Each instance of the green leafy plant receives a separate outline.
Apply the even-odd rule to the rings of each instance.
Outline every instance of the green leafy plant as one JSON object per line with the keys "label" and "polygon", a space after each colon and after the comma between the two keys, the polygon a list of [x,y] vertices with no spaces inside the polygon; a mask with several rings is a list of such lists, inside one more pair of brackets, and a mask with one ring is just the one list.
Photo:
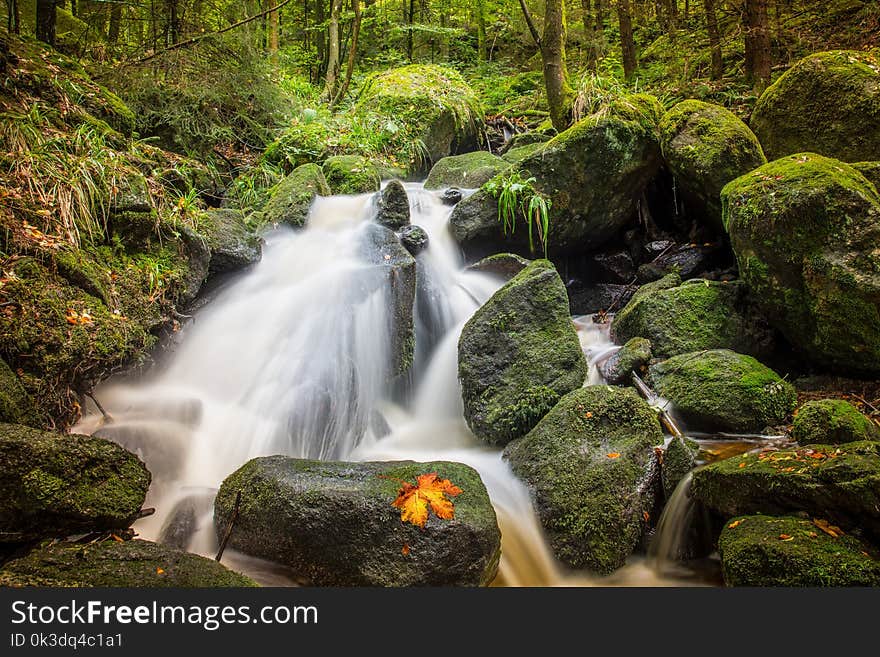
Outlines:
{"label": "green leafy plant", "polygon": [[510,173],[491,179],[482,188],[498,200],[498,215],[505,236],[514,234],[518,216],[524,217],[527,225],[530,252],[535,252],[535,233],[546,258],[547,256],[549,240],[551,200],[543,194],[535,189],[533,185],[536,181],[534,177],[523,178],[517,170]]}

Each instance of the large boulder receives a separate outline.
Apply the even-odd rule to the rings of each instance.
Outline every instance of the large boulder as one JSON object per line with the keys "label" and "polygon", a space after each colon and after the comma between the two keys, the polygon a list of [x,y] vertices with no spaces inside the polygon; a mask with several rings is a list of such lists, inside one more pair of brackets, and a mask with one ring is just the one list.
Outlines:
{"label": "large boulder", "polygon": [[267,224],[285,224],[295,227],[301,227],[306,223],[311,206],[316,196],[330,196],[331,191],[321,167],[316,164],[306,164],[297,168],[274,187],[263,210],[262,217],[263,222]]}
{"label": "large boulder", "polygon": [[569,567],[608,573],[621,566],[642,537],[646,513],[651,513],[655,500],[657,464],[653,447],[662,444],[663,436],[656,414],[632,389],[603,386],[592,386],[569,393],[549,412],[527,436],[508,445],[504,453],[515,475],[525,482],[532,492],[537,512],[555,556]]}
{"label": "large boulder", "polygon": [[880,192],[880,161],[868,161],[864,162],[859,162],[852,164],[853,168],[860,172],[868,181],[874,185],[876,189]]}
{"label": "large boulder", "polygon": [[724,185],[766,163],[761,146],[752,131],[733,113],[720,106],[696,100],[686,100],[675,105],[663,117],[660,124],[661,147],[664,158],[689,204],[717,230],[722,229],[720,193]]}
{"label": "large boulder", "polygon": [[509,168],[510,164],[501,158],[486,151],[476,151],[471,153],[446,157],[438,161],[432,168],[425,182],[425,189],[438,189],[446,187],[473,188],[478,188],[496,175]]}
{"label": "large boulder", "polygon": [[544,142],[536,142],[516,147],[506,151],[504,153],[501,157],[509,164],[517,164],[528,157],[542,150],[549,138],[548,136]]}
{"label": "large boulder", "polygon": [[[614,236],[633,216],[643,191],[658,169],[660,160],[657,126],[661,109],[657,100],[651,96],[637,95],[622,98],[606,109],[582,120],[550,141],[541,149],[496,178],[498,189],[513,178],[526,181],[533,178],[532,188],[550,199],[550,250],[560,254],[579,252],[600,246]],[[522,229],[505,237],[498,216],[498,201],[491,191],[481,189],[457,205],[450,219],[452,234],[468,250],[492,245],[528,252],[527,230]]]}
{"label": "large boulder", "polygon": [[550,261],[538,260],[530,264],[493,295],[465,324],[458,345],[459,378],[462,386],[465,419],[475,435],[486,442],[503,445],[528,433],[562,396],[582,385],[587,374],[587,365],[569,313],[565,287]]}
{"label": "large boulder", "polygon": [[633,372],[641,376],[652,358],[652,346],[650,341],[644,338],[636,337],[626,342],[621,348],[599,365],[599,372],[606,382],[613,385],[627,385],[631,383]]}
{"label": "large boulder", "polygon": [[847,530],[860,529],[876,539],[880,536],[880,442],[865,441],[836,445],[813,445],[799,448],[748,454],[713,463],[694,472],[690,495],[726,518],[759,513],[773,515],[805,512],[820,518],[825,518]]}
{"label": "large boulder", "polygon": [[83,544],[67,542],[48,543],[20,558],[7,562],[0,571],[0,581],[13,586],[110,587],[141,588],[175,587],[180,588],[252,587],[259,586],[253,580],[231,570],[211,559],[182,551],[172,547],[142,540],[117,541],[112,539],[92,544]]}
{"label": "large boulder", "polygon": [[805,357],[823,366],[865,373],[880,373],[880,198],[874,186],[848,164],[813,154],[801,154],[774,161],[729,183],[722,192],[725,224],[738,262],[740,274],[765,316]]}
{"label": "large boulder", "polygon": [[136,456],[108,440],[88,436],[55,434],[17,425],[0,424],[0,461],[3,465],[3,475],[0,479],[0,543],[22,543],[45,537],[54,537],[101,530],[118,530],[126,528],[138,517],[151,481],[150,473]]}
{"label": "large boulder", "polygon": [[796,393],[793,386],[779,377],[776,373],[750,356],[739,354],[729,350],[710,350],[678,355],[653,365],[649,369],[650,380],[656,392],[674,405],[675,411],[690,428],[711,431],[744,432],[761,432],[767,427],[783,424],[796,405]]}
{"label": "large boulder", "polygon": [[239,270],[260,261],[262,253],[262,241],[249,227],[242,212],[235,209],[212,209],[207,212],[200,228],[206,236],[210,252],[209,273],[218,274]]}
{"label": "large boulder", "polygon": [[724,581],[727,586],[808,587],[880,586],[880,556],[875,549],[857,538],[839,532],[820,518],[815,521],[797,517],[756,515],[733,518],[726,523],[719,540],[719,550]]}
{"label": "large boulder", "polygon": [[342,155],[329,157],[322,165],[322,169],[328,184],[334,194],[359,194],[379,191],[381,180],[379,172],[375,165],[368,159],[362,156],[354,155]]}
{"label": "large boulder", "polygon": [[807,402],[798,409],[793,422],[791,434],[793,438],[803,445],[816,443],[835,444],[866,440],[879,440],[880,435],[875,424],[851,404],[841,399],[821,399]]}
{"label": "large boulder", "polygon": [[703,350],[724,348],[761,357],[772,354],[775,343],[773,332],[749,299],[746,286],[738,282],[723,282],[695,279],[670,287],[666,285],[678,282],[677,275],[671,274],[644,292],[640,290],[614,318],[611,333],[618,342],[625,342],[635,337],[650,339],[654,356],[661,358]]}
{"label": "large boulder", "polygon": [[395,124],[401,123],[421,139],[428,162],[436,162],[446,156],[474,151],[480,146],[483,123],[483,112],[476,95],[457,71],[435,65],[413,64],[385,71],[373,77],[364,87],[356,108],[357,112],[374,120],[377,116],[386,118]]}
{"label": "large boulder", "polygon": [[760,96],[751,117],[751,126],[769,158],[773,159],[800,152],[808,151],[850,162],[880,159],[880,59],[875,53],[841,50],[815,53],[801,60],[786,72]]}
{"label": "large boulder", "polygon": [[[417,463],[411,461],[351,463],[316,461],[276,456],[252,459],[224,481],[215,500],[215,522],[219,536],[224,536],[234,510],[236,497],[241,492],[238,512],[228,546],[255,556],[285,564],[315,586],[469,586],[488,585],[496,575],[500,554],[500,532],[491,502],[478,473],[464,464],[445,462]],[[401,511],[391,505],[405,481],[415,486],[417,476],[432,473],[449,480],[463,492],[449,499],[454,503],[454,519],[443,519],[430,512],[423,528],[402,520]]]}

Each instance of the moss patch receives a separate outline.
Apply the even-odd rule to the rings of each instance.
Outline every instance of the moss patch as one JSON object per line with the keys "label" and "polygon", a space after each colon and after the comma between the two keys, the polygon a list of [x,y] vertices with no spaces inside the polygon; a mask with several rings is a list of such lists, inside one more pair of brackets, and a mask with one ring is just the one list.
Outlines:
{"label": "moss patch", "polygon": [[428,177],[425,182],[425,189],[438,189],[446,187],[478,188],[496,175],[509,168],[510,164],[503,159],[486,151],[478,151],[470,153],[446,157],[437,162],[432,168]]}
{"label": "moss patch", "polygon": [[372,162],[364,157],[353,155],[331,156],[322,165],[323,172],[330,188],[334,194],[359,194],[379,191],[381,180],[378,170]]}
{"label": "moss patch", "polygon": [[811,400],[798,409],[792,427],[792,437],[801,444],[827,443],[836,444],[865,440],[880,440],[880,435],[874,423],[848,402],[838,399]]}
{"label": "moss patch", "polygon": [[274,187],[261,215],[262,224],[286,224],[296,227],[301,227],[306,223],[311,205],[317,195],[326,196],[330,195],[331,191],[321,167],[315,164],[307,164],[297,168]]}

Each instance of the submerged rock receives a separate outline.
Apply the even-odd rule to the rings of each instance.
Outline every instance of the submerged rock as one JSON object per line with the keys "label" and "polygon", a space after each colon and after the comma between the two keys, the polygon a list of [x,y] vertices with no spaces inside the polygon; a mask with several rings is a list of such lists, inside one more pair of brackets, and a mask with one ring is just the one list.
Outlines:
{"label": "submerged rock", "polygon": [[778,158],[795,153],[808,151],[850,162],[880,159],[880,59],[875,53],[850,50],[838,50],[812,54],[796,63],[760,95],[751,117],[751,125],[769,158]]}
{"label": "submerged rock", "polygon": [[658,394],[672,403],[676,411],[690,428],[711,431],[746,432],[759,432],[768,427],[782,424],[794,409],[796,402],[796,393],[792,385],[752,357],[727,350],[710,350],[678,355],[651,366],[649,372],[650,380]]}
{"label": "submerged rock", "polygon": [[673,438],[663,454],[661,466],[661,480],[662,488],[665,499],[669,500],[679,483],[694,469],[699,451],[699,444],[687,438]]}
{"label": "submerged rock", "polygon": [[0,424],[0,461],[3,465],[3,475],[0,479],[0,543],[22,543],[45,537],[54,537],[101,530],[118,530],[126,528],[138,517],[151,481],[150,474],[138,458],[112,442],[88,436],[55,434],[17,425]]}
{"label": "submerged rock", "polygon": [[446,157],[438,161],[432,168],[424,185],[426,189],[438,189],[446,187],[477,188],[499,173],[509,168],[510,164],[501,158],[486,151],[477,151],[470,153]]}
{"label": "submerged rock", "polygon": [[[233,511],[236,495],[241,490],[241,503],[228,545],[242,552],[288,565],[315,586],[487,586],[496,575],[500,556],[500,533],[493,507],[478,473],[466,465],[448,462],[415,463],[411,461],[346,463],[307,460],[275,456],[253,459],[223,481],[215,502],[215,520],[218,536],[223,536]],[[423,529],[401,519],[401,511],[392,506],[404,481],[415,485],[417,476],[431,472],[461,488],[461,494],[450,498],[454,504],[454,519],[441,519],[431,512]]]}
{"label": "submerged rock", "polygon": [[450,206],[455,205],[461,201],[463,196],[461,190],[457,188],[449,188],[444,190],[443,191],[441,197],[442,202],[446,205]]}
{"label": "submerged rock", "polygon": [[391,180],[379,195],[375,196],[376,215],[375,222],[392,230],[398,230],[410,224],[410,211],[408,197],[403,183],[398,180]]}
{"label": "submerged rock", "polygon": [[819,518],[825,518],[847,530],[860,528],[875,539],[880,538],[880,442],[864,441],[837,445],[813,445],[802,448],[747,454],[711,464],[695,471],[690,495],[724,517],[757,514],[789,514],[793,512],[805,512]]}
{"label": "submerged rock", "polygon": [[332,193],[337,194],[358,194],[376,192],[380,189],[381,180],[379,172],[375,165],[368,159],[362,156],[354,155],[342,155],[327,158],[322,165],[322,169]]}
{"label": "submerged rock", "polygon": [[565,289],[553,265],[547,260],[538,260],[531,263],[491,297],[464,326],[458,344],[459,377],[462,387],[465,420],[478,439],[495,444],[504,444],[529,432],[563,395],[582,385],[587,373],[587,364],[569,314]]}
{"label": "submerged rock", "polygon": [[627,385],[631,383],[633,372],[642,375],[652,357],[652,346],[649,340],[637,337],[629,340],[615,353],[599,365],[600,373],[607,383],[614,385]]}
{"label": "submerged rock", "polygon": [[728,184],[722,192],[724,219],[742,278],[770,323],[807,359],[827,367],[865,373],[880,373],[880,197],[875,187],[848,164],[806,152],[774,161]]}
{"label": "submerged rock", "polygon": [[719,540],[719,550],[724,581],[727,586],[806,587],[880,586],[880,554],[871,546],[849,535],[832,535],[810,520],[798,517],[753,515],[733,518],[726,523]]}
{"label": "submerged rock", "polygon": [[262,253],[262,241],[249,227],[242,212],[234,209],[214,209],[207,212],[203,228],[207,238],[210,254],[209,274],[217,274],[239,270],[260,261]]}
{"label": "submerged rock", "polygon": [[295,169],[272,189],[268,200],[262,211],[263,224],[285,224],[295,227],[305,226],[312,203],[317,196],[329,196],[331,191],[321,167],[316,164],[305,164]]}
{"label": "submerged rock", "polygon": [[110,587],[143,588],[173,587],[186,588],[245,587],[259,586],[253,580],[231,570],[211,559],[143,540],[118,541],[109,540],[94,544],[63,543],[46,544],[23,557],[7,562],[0,571],[0,581],[7,581],[14,585],[43,585],[49,581],[53,586],[74,587]]}
{"label": "submerged rock", "polygon": [[874,423],[851,404],[841,399],[825,399],[807,402],[797,410],[790,435],[802,445],[813,443],[836,444],[865,440],[880,440],[880,433]]}
{"label": "submerged rock", "polygon": [[410,254],[414,256],[428,247],[429,241],[429,237],[427,233],[423,228],[413,225],[406,225],[399,231],[398,236],[401,242]]}
{"label": "submerged rock", "polygon": [[603,386],[592,386],[569,393],[549,412],[527,436],[508,445],[504,453],[515,475],[525,482],[533,493],[536,509],[554,553],[558,559],[571,568],[586,568],[599,573],[609,573],[622,565],[641,539],[645,522],[644,514],[653,510],[658,471],[653,447],[663,443],[663,435],[655,412],[632,389]]}

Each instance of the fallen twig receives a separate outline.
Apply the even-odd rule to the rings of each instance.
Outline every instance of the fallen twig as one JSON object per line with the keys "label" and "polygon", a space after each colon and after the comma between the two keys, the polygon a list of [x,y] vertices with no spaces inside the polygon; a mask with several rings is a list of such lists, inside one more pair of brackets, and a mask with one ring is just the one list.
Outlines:
{"label": "fallen twig", "polygon": [[215,559],[218,563],[221,559],[231,535],[234,526],[238,516],[241,499],[241,489],[236,494],[234,505],[230,520],[220,544],[218,552]]}

